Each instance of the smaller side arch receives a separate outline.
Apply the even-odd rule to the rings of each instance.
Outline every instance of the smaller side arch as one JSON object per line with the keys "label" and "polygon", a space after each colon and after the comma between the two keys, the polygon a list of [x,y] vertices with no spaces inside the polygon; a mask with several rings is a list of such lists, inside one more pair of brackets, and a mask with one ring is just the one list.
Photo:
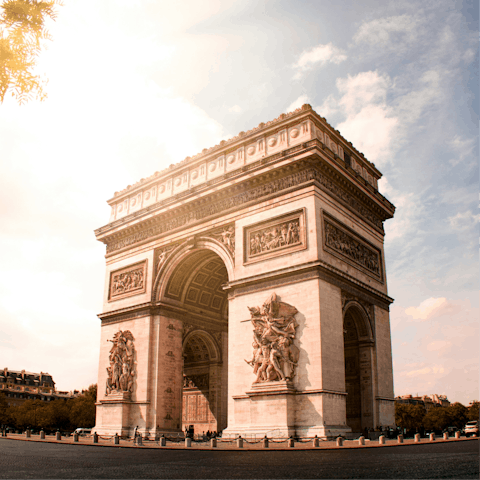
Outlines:
{"label": "smaller side arch", "polygon": [[358,335],[359,339],[374,342],[374,334],[372,328],[372,320],[369,314],[363,305],[361,305],[358,301],[353,300],[346,303],[343,309],[342,316],[343,314],[344,329],[345,327],[345,322],[348,318],[352,319],[355,325]]}
{"label": "smaller side arch", "polygon": [[215,362],[221,362],[221,358],[222,358],[220,349],[215,340],[209,333],[203,330],[197,329],[188,333],[183,340],[182,345],[182,354],[185,355],[185,351],[187,346],[189,342],[196,338],[201,339],[206,346],[208,350],[209,356],[209,360]]}

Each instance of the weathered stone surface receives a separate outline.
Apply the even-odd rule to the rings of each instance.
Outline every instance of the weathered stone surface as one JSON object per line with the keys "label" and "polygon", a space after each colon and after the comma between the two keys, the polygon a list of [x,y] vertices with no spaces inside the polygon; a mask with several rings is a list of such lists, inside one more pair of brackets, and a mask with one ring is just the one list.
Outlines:
{"label": "weathered stone surface", "polygon": [[[110,223],[96,231],[97,238],[108,246],[101,335],[98,385],[106,385],[98,394],[96,432],[131,436],[136,425],[141,434],[181,433],[193,426],[194,434],[223,430],[225,435],[312,436],[333,438],[372,427],[394,425],[392,362],[387,288],[383,244],[383,222],[394,215],[394,206],[376,190],[381,173],[320,117],[308,105],[182,162],[115,195],[109,202],[113,209]],[[135,353],[114,358],[111,341],[128,330]],[[129,370],[129,382],[120,382],[119,368]]]}

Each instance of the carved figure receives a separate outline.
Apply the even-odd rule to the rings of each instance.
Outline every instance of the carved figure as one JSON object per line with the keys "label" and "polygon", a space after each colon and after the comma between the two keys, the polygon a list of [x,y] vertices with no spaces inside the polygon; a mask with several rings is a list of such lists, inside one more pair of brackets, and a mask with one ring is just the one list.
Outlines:
{"label": "carved figure", "polygon": [[287,222],[281,223],[272,227],[272,226],[266,228],[253,233],[250,237],[250,256],[283,247],[287,245],[292,245],[300,242],[299,231],[299,220],[293,220]]}
{"label": "carved figure", "polygon": [[235,229],[233,225],[231,225],[227,228],[223,228],[222,232],[215,234],[226,247],[234,259],[235,249]]}
{"label": "carved figure", "polygon": [[252,322],[254,329],[253,353],[252,360],[246,362],[253,367],[253,371],[256,375],[255,383],[270,381],[292,380],[294,376],[299,357],[299,350],[293,343],[298,325],[294,317],[298,311],[294,306],[279,301],[277,296],[274,292],[261,307],[248,307],[251,317],[248,321]]}
{"label": "carved figure", "polygon": [[107,367],[106,394],[121,392],[132,392],[135,374],[134,367],[135,348],[133,343],[134,339],[130,331],[120,331],[114,335],[113,340],[107,340],[114,343],[109,353],[109,359],[110,365]]}
{"label": "carved figure", "polygon": [[143,267],[139,267],[130,271],[123,272],[113,276],[112,282],[112,286],[111,297],[115,296],[132,291],[142,289],[144,284],[144,276]]}
{"label": "carved figure", "polygon": [[341,253],[365,268],[380,276],[380,262],[378,253],[362,244],[349,235],[328,222],[325,220],[325,245]]}
{"label": "carved figure", "polygon": [[174,248],[175,247],[169,247],[171,248],[166,248],[162,250],[159,254],[157,261],[157,268],[156,272],[158,273],[160,270],[160,269]]}

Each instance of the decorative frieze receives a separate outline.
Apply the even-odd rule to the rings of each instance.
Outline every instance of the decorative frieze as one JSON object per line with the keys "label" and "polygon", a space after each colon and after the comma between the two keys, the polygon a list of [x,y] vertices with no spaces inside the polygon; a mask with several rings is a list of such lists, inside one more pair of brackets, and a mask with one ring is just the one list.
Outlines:
{"label": "decorative frieze", "polygon": [[107,254],[157,236],[210,216],[219,214],[234,208],[238,208],[245,204],[283,191],[314,179],[326,190],[344,202],[361,216],[381,230],[383,229],[382,219],[372,212],[349,193],[315,168],[309,168],[271,181],[250,189],[237,195],[228,196],[218,201],[205,204],[184,214],[179,214],[173,217],[160,216],[157,223],[135,233],[116,240],[106,239],[107,245]]}
{"label": "decorative frieze", "polygon": [[297,324],[295,316],[298,311],[294,306],[279,301],[277,296],[274,292],[261,307],[249,307],[251,319],[246,321],[251,321],[254,327],[253,342],[254,351],[252,359],[246,362],[254,368],[253,372],[256,376],[255,384],[276,381],[290,381],[294,378],[300,352],[297,346],[293,343],[296,333]]}
{"label": "decorative frieze", "polygon": [[112,396],[125,398],[133,391],[135,375],[135,355],[134,338],[132,334],[129,330],[123,331],[120,330],[114,335],[113,340],[108,340],[114,344],[109,353],[109,367],[107,367],[106,396]]}
{"label": "decorative frieze", "polygon": [[146,291],[147,260],[110,272],[109,297],[109,301],[117,300],[126,297],[143,293]]}
{"label": "decorative frieze", "polygon": [[324,245],[325,250],[345,260],[381,281],[382,277],[381,252],[367,241],[339,222],[328,216],[324,213],[323,217]]}
{"label": "decorative frieze", "polygon": [[274,218],[268,221],[249,226],[244,229],[244,243],[245,263],[249,263],[266,259],[275,256],[282,255],[306,248],[305,221],[305,214],[304,209],[282,216]]}

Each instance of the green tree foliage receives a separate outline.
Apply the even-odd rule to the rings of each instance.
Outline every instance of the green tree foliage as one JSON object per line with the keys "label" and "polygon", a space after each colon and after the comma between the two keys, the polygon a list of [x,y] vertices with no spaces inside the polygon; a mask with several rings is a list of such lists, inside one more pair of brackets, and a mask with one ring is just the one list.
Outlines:
{"label": "green tree foliage", "polygon": [[438,432],[443,431],[447,427],[451,425],[452,419],[450,415],[448,408],[442,407],[432,407],[428,412],[423,419],[423,423],[426,430]]}
{"label": "green tree foliage", "polygon": [[479,416],[479,412],[480,402],[476,401],[474,401],[468,408],[468,420],[475,420],[479,421],[480,420]]}
{"label": "green tree foliage", "polygon": [[10,413],[7,400],[5,394],[2,392],[0,392],[0,425],[5,425],[9,424],[11,420],[10,417]]}
{"label": "green tree foliage", "polygon": [[415,430],[421,428],[423,423],[423,418],[425,414],[425,408],[422,404],[417,405],[403,404],[396,403],[395,408],[395,421],[397,426],[403,429],[411,430]]}
{"label": "green tree foliage", "polygon": [[40,1],[36,0],[4,0],[0,7],[0,104],[4,101],[6,94],[10,91],[12,96],[21,104],[33,98],[43,101],[46,97],[44,90],[46,81],[34,73],[37,59],[46,41],[51,39],[45,25],[46,19],[56,19],[56,6],[62,4],[57,0]]}
{"label": "green tree foliage", "polygon": [[[6,400],[4,405],[5,415],[5,420],[3,424],[7,424],[21,430],[28,428],[41,429],[52,431],[59,429],[63,431],[71,431],[78,427],[93,427],[95,424],[95,410],[96,394],[97,390],[96,385],[91,385],[87,390],[77,397],[66,400],[59,398],[49,402],[45,402],[40,400],[27,400],[20,405],[8,407]],[[0,394],[0,424],[2,424],[2,401],[3,396]]]}
{"label": "green tree foliage", "polygon": [[447,407],[447,413],[451,423],[447,426],[452,426],[456,427],[460,430],[463,428],[468,420],[468,408],[458,402],[456,402]]}

